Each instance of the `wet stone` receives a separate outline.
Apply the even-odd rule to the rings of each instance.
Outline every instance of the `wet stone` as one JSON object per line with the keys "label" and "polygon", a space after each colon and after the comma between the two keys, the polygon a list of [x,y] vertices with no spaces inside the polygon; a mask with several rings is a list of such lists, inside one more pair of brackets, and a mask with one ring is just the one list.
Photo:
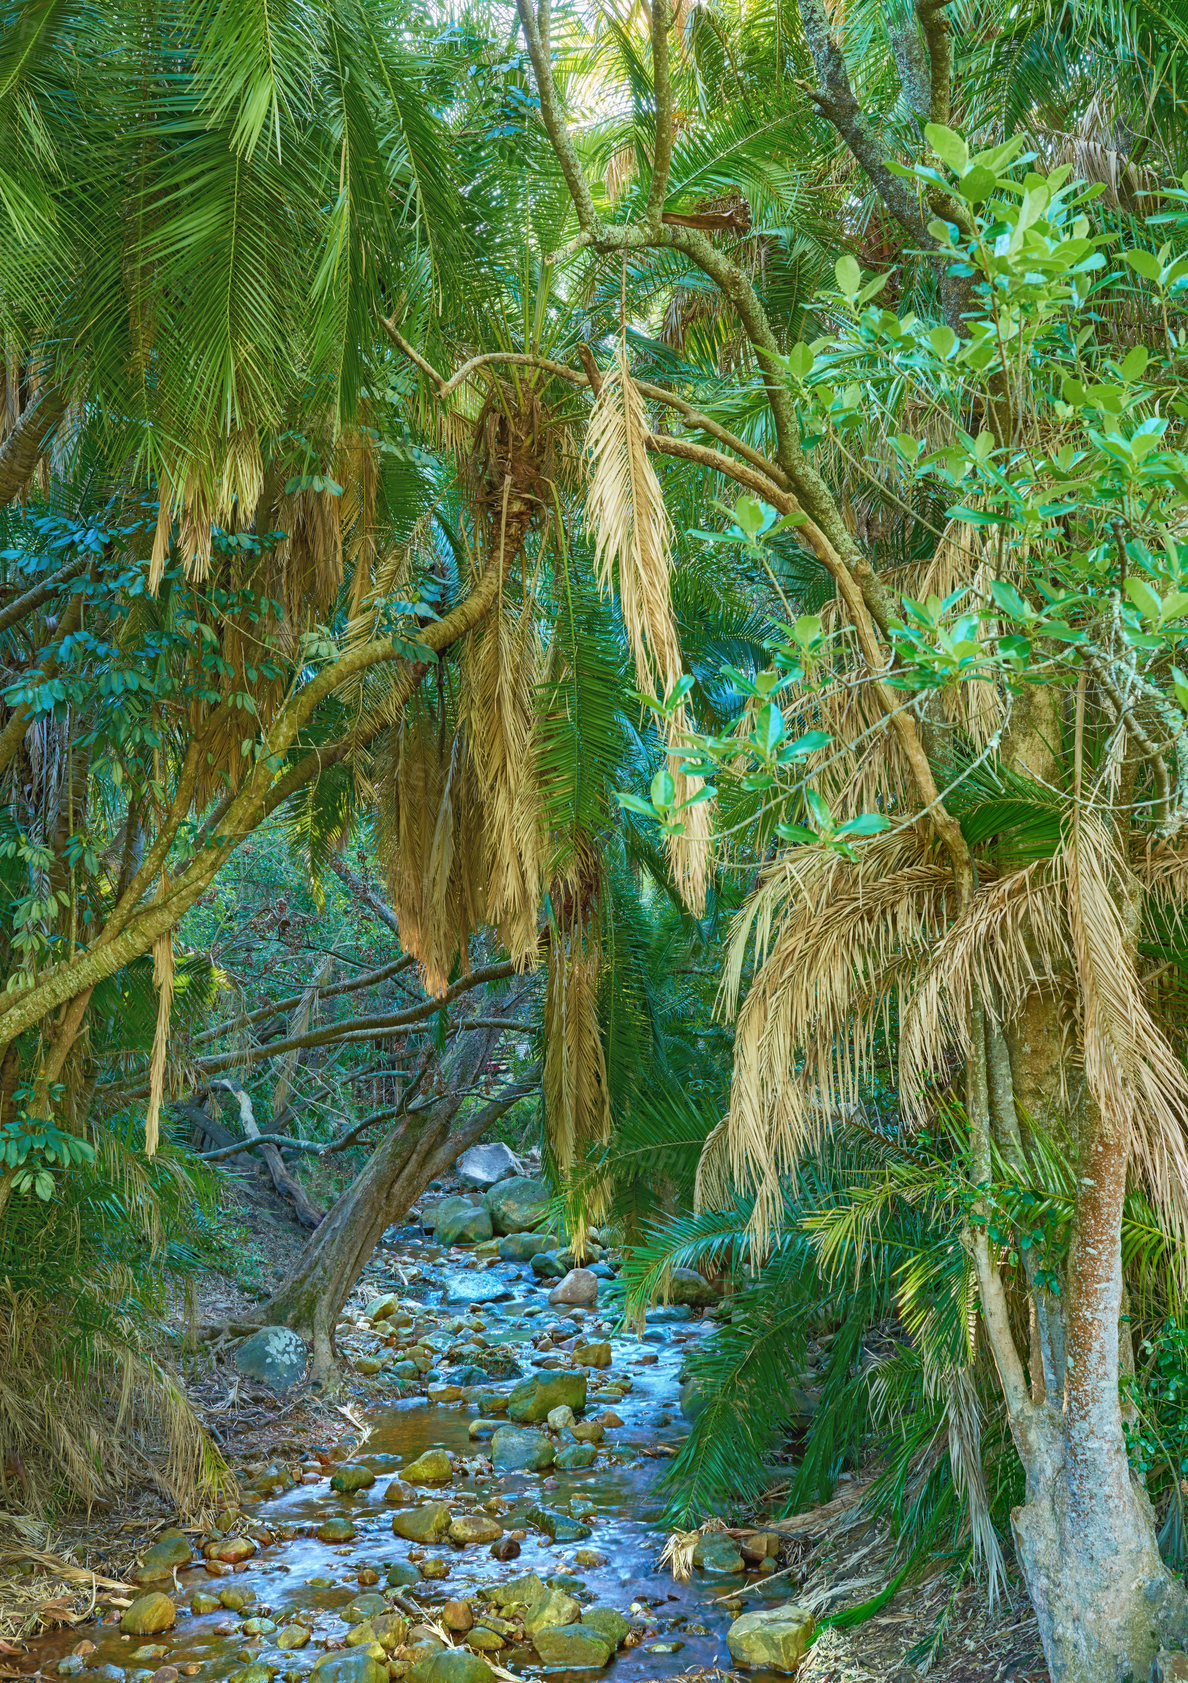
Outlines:
{"label": "wet stone", "polygon": [[546,1420],[550,1410],[566,1404],[577,1414],[585,1408],[587,1393],[587,1380],[585,1375],[566,1372],[555,1372],[526,1378],[514,1387],[509,1397],[508,1406],[509,1418],[518,1423],[533,1423]]}
{"label": "wet stone", "polygon": [[441,1580],[449,1576],[450,1568],[449,1564],[445,1559],[438,1557],[428,1557],[419,1563],[419,1568],[422,1578],[432,1581]]}
{"label": "wet stone", "polygon": [[278,1649],[285,1650],[295,1650],[306,1646],[310,1639],[310,1631],[305,1627],[298,1624],[291,1624],[281,1628],[276,1638],[275,1644]]}
{"label": "wet stone", "polygon": [[581,1614],[580,1605],[574,1597],[563,1591],[555,1590],[546,1590],[543,1598],[528,1610],[524,1621],[526,1630],[533,1639],[544,1629],[579,1622]]}
{"label": "wet stone", "polygon": [[199,1591],[192,1597],[190,1605],[191,1612],[196,1615],[208,1614],[217,1610],[221,1604],[218,1597],[208,1592]]}
{"label": "wet stone", "polygon": [[740,1666],[792,1672],[796,1670],[810,1643],[815,1628],[813,1614],[805,1607],[790,1603],[781,1607],[745,1614],[733,1622],[727,1633],[727,1644],[733,1661]]}
{"label": "wet stone", "polygon": [[138,1635],[153,1634],[172,1628],[176,1621],[176,1611],[173,1601],[161,1592],[151,1592],[134,1600],[121,1616],[120,1629],[126,1634]]}
{"label": "wet stone", "polygon": [[699,1538],[693,1550],[693,1565],[705,1571],[717,1574],[729,1575],[744,1571],[744,1561],[737,1544],[733,1539],[721,1533],[709,1533]]}
{"label": "wet stone", "polygon": [[604,1667],[609,1661],[612,1649],[598,1632],[581,1623],[543,1629],[533,1639],[538,1656],[544,1664],[569,1669]]}
{"label": "wet stone", "polygon": [[386,1574],[386,1582],[389,1587],[396,1588],[406,1587],[418,1581],[419,1575],[414,1567],[404,1562],[398,1562],[388,1567]]}
{"label": "wet stone", "polygon": [[161,1578],[171,1577],[175,1568],[189,1565],[193,1558],[189,1537],[177,1530],[164,1533],[145,1553],[133,1574],[135,1582],[148,1583]]}
{"label": "wet stone", "polygon": [[492,1436],[492,1464],[497,1471],[544,1471],[553,1465],[556,1458],[556,1448],[550,1439],[542,1432],[502,1425]]}
{"label": "wet stone", "polygon": [[415,1508],[397,1511],[392,1518],[392,1533],[409,1541],[420,1543],[431,1543],[440,1541],[445,1535],[451,1522],[449,1510],[444,1502],[430,1502]]}
{"label": "wet stone", "polygon": [[346,1543],[352,1541],[356,1535],[355,1527],[349,1518],[344,1516],[327,1518],[317,1528],[315,1534],[320,1541],[327,1543]]}
{"label": "wet stone", "polygon": [[449,1483],[453,1475],[453,1466],[448,1454],[444,1449],[436,1448],[427,1451],[403,1469],[402,1476],[405,1482],[415,1485],[432,1485]]}
{"label": "wet stone", "polygon": [[527,1510],[527,1520],[556,1542],[572,1542],[586,1539],[591,1536],[591,1528],[563,1513],[543,1506],[534,1505]]}
{"label": "wet stone", "polygon": [[364,1650],[348,1650],[326,1654],[316,1663],[311,1675],[319,1683],[388,1683],[387,1669]]}
{"label": "wet stone", "polygon": [[610,1607],[598,1605],[586,1609],[582,1615],[582,1623],[594,1629],[608,1642],[612,1649],[617,1648],[623,1641],[629,1632],[630,1626],[628,1621],[622,1613]]}
{"label": "wet stone", "polygon": [[503,1536],[503,1528],[495,1519],[482,1515],[471,1514],[457,1517],[451,1521],[448,1533],[450,1541],[461,1546],[468,1546],[492,1542]]}
{"label": "wet stone", "polygon": [[411,1683],[494,1683],[495,1675],[490,1666],[480,1655],[468,1652],[465,1648],[446,1648],[417,1662],[408,1674]]}
{"label": "wet stone", "polygon": [[356,1463],[346,1463],[337,1467],[330,1480],[330,1487],[341,1494],[352,1494],[358,1491],[371,1488],[376,1483],[376,1475],[370,1467]]}
{"label": "wet stone", "polygon": [[593,1465],[597,1457],[597,1449],[593,1443],[578,1443],[561,1450],[557,1455],[555,1465],[560,1471],[570,1471],[586,1469]]}

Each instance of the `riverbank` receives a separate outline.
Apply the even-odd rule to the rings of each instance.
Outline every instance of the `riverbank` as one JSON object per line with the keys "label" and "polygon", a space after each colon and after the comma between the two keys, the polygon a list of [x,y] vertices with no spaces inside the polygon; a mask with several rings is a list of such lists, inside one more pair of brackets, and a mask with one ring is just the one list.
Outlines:
{"label": "riverbank", "polygon": [[[328,1403],[298,1391],[288,1401],[216,1362],[204,1406],[241,1478],[242,1500],[209,1530],[168,1537],[171,1517],[158,1498],[141,1498],[112,1531],[100,1524],[69,1539],[87,1583],[72,1590],[71,1618],[93,1606],[98,1621],[66,1625],[2,1660],[7,1675],[95,1675],[96,1683],[174,1683],[182,1675],[244,1683],[297,1683],[331,1655],[360,1668],[343,1613],[364,1592],[383,1595],[386,1612],[409,1621],[400,1641],[382,1650],[383,1678],[407,1676],[426,1660],[417,1643],[457,1642],[498,1676],[566,1675],[554,1637],[540,1651],[528,1622],[497,1609],[508,1582],[535,1577],[576,1628],[598,1607],[625,1621],[620,1643],[604,1657],[618,1683],[675,1677],[710,1678],[734,1666],[726,1635],[741,1614],[807,1606],[821,1619],[868,1599],[891,1577],[886,1540],[868,1533],[856,1504],[843,1502],[804,1523],[702,1539],[699,1561],[682,1582],[659,1562],[666,1536],[651,1486],[657,1465],[685,1430],[677,1406],[682,1353],[714,1324],[680,1306],[657,1311],[642,1338],[616,1336],[610,1262],[592,1304],[549,1304],[553,1281],[487,1247],[441,1247],[409,1229],[379,1251],[343,1317],[343,1392]],[[1027,1609],[988,1620],[975,1585],[958,1594],[943,1577],[900,1594],[854,1632],[825,1631],[800,1670],[807,1683],[861,1683],[919,1676],[922,1644],[941,1629],[944,1640],[929,1673],[944,1683],[1039,1683],[1044,1675]],[[147,1551],[173,1560],[159,1584],[177,1622],[140,1643],[118,1626],[142,1590]],[[518,1385],[579,1393],[515,1424],[508,1417]],[[425,1526],[426,1505],[438,1514],[424,1541],[392,1529]],[[379,1683],[379,1678],[329,1677],[323,1664],[314,1683]],[[748,1674],[759,1683],[779,1675],[761,1668]],[[447,1683],[490,1683],[477,1673]]]}

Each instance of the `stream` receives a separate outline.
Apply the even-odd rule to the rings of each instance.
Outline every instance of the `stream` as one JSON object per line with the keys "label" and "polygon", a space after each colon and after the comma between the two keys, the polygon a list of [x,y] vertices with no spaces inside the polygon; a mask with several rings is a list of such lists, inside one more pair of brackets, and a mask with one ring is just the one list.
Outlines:
{"label": "stream", "polygon": [[[351,1417],[362,1427],[353,1449],[320,1460],[314,1443],[296,1445],[279,1482],[298,1476],[291,1488],[244,1503],[240,1522],[223,1522],[256,1545],[250,1558],[231,1564],[194,1562],[143,1588],[166,1593],[177,1609],[177,1623],[157,1634],[124,1634],[117,1605],[99,1621],[36,1640],[21,1665],[49,1677],[76,1675],[85,1683],[174,1683],[179,1676],[237,1683],[299,1683],[330,1647],[362,1660],[360,1649],[347,1647],[343,1610],[359,1595],[385,1596],[387,1611],[421,1610],[422,1622],[440,1624],[446,1603],[468,1600],[481,1622],[490,1592],[529,1573],[591,1607],[615,1608],[632,1629],[601,1675],[625,1683],[732,1666],[724,1636],[741,1603],[752,1611],[794,1599],[795,1579],[695,1570],[684,1584],[658,1563],[667,1532],[650,1489],[663,1462],[655,1452],[688,1430],[679,1410],[679,1375],[685,1346],[713,1325],[676,1306],[652,1312],[644,1335],[611,1335],[619,1314],[613,1300],[583,1311],[547,1303],[554,1279],[539,1280],[529,1265],[499,1260],[476,1269],[473,1252],[439,1247],[413,1228],[390,1232],[368,1270],[365,1301],[393,1291],[413,1323],[395,1335],[405,1341],[416,1332],[452,1358],[397,1401],[383,1397],[384,1372],[368,1380],[367,1401],[351,1395]],[[484,1401],[428,1401],[424,1390],[450,1381],[466,1358],[459,1341],[470,1341],[472,1361],[500,1371],[492,1345],[526,1377],[585,1372],[589,1389],[584,1421],[612,1410],[622,1423],[607,1425],[593,1465],[568,1471],[494,1472],[490,1463],[492,1425],[504,1425],[512,1377],[483,1379]],[[495,1549],[519,1546],[514,1558],[496,1559],[488,1542],[459,1548],[447,1540],[419,1546],[393,1534],[393,1511],[444,1500],[453,1514],[496,1519],[505,1534]],[[518,1677],[577,1683],[600,1673],[545,1664],[513,1629],[506,1645],[483,1658]],[[437,1448],[462,1458],[445,1486],[409,1488],[394,1503],[384,1492],[418,1456]],[[570,1352],[533,1347],[543,1330],[557,1326],[587,1342],[611,1339],[610,1367],[574,1369]],[[386,1342],[348,1305],[359,1325],[340,1334],[344,1368],[390,1356]],[[375,1482],[351,1495],[331,1489],[330,1476],[346,1461]],[[315,1532],[334,1520],[346,1520],[347,1542],[322,1541]],[[556,1542],[542,1529],[541,1509],[555,1529],[590,1534]],[[323,1667],[312,1683],[357,1683],[347,1667],[337,1677]],[[296,1626],[310,1633],[300,1647],[277,1646]],[[779,1675],[757,1669],[746,1674],[760,1683]],[[395,1677],[410,1669],[389,1651]],[[473,1395],[477,1365],[462,1380]],[[459,1671],[449,1683],[477,1683]],[[551,1433],[558,1449],[572,1434]]]}

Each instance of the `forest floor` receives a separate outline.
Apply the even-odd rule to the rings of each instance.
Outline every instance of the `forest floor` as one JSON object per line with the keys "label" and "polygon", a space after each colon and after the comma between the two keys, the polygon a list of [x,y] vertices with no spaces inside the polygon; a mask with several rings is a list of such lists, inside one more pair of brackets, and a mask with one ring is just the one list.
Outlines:
{"label": "forest floor", "polygon": [[[925,1674],[936,1683],[1048,1683],[1034,1618],[1018,1585],[991,1615],[981,1586],[967,1579],[956,1588],[944,1573],[907,1585],[874,1617],[851,1629],[826,1628],[797,1673],[801,1683],[909,1683]],[[98,1600],[115,1601],[144,1550],[178,1518],[160,1492],[148,1488],[132,1493],[120,1509],[62,1520],[50,1531],[29,1530],[9,1542],[0,1531],[0,1679],[30,1676],[38,1664],[50,1678],[75,1626],[85,1626]],[[352,1371],[341,1391],[326,1399],[303,1391],[287,1402],[260,1385],[247,1384],[216,1353],[192,1362],[186,1377],[190,1396],[232,1467],[240,1469],[296,1458],[322,1475],[366,1436],[365,1414],[376,1406],[378,1383]],[[239,1319],[266,1296],[299,1254],[307,1235],[263,1176],[250,1171],[226,1177],[228,1215],[240,1228],[236,1277],[209,1275],[202,1277],[192,1311],[202,1323]],[[833,1616],[866,1600],[895,1574],[890,1542],[847,1512],[792,1545],[790,1597],[812,1593]],[[693,1666],[682,1672],[664,1671],[664,1683],[715,1683],[729,1675],[712,1666]],[[384,1286],[382,1269],[355,1294],[362,1300]],[[59,1635],[38,1642],[35,1634],[56,1629]]]}

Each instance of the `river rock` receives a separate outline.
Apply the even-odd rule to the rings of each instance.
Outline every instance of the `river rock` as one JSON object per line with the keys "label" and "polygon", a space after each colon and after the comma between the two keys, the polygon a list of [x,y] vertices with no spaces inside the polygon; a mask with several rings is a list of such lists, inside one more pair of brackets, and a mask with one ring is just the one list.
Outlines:
{"label": "river rock", "polygon": [[368,1620],[375,1615],[385,1613],[388,1609],[388,1604],[380,1593],[367,1593],[354,1597],[340,1612],[340,1617],[347,1625],[358,1625]]}
{"label": "river rock", "polygon": [[590,1527],[566,1514],[543,1506],[533,1505],[527,1509],[526,1519],[555,1541],[565,1543],[585,1540],[592,1535]]}
{"label": "river rock", "polygon": [[299,1649],[307,1645],[310,1639],[310,1631],[304,1626],[296,1623],[281,1627],[275,1639],[275,1646],[282,1651],[290,1651]]}
{"label": "river rock", "polygon": [[189,1565],[193,1559],[190,1541],[184,1533],[176,1530],[164,1532],[147,1550],[132,1575],[137,1583],[147,1584],[159,1579],[171,1577],[175,1568]]}
{"label": "river rock", "polygon": [[732,1623],[727,1632],[727,1643],[732,1659],[737,1665],[791,1672],[796,1671],[811,1641],[815,1627],[813,1614],[806,1608],[793,1602],[780,1607],[742,1615]]}
{"label": "river rock", "polygon": [[576,1441],[585,1443],[600,1444],[605,1436],[605,1428],[596,1420],[575,1420],[572,1426],[568,1428],[570,1434]]}
{"label": "river rock", "polygon": [[608,1606],[597,1605],[584,1610],[581,1617],[581,1622],[597,1631],[612,1649],[617,1649],[625,1639],[630,1629],[629,1623],[622,1613]]}
{"label": "river rock", "polygon": [[670,1304],[703,1309],[720,1303],[720,1295],[696,1270],[679,1267],[671,1271],[668,1296]]}
{"label": "river rock", "polygon": [[612,1649],[600,1632],[583,1622],[541,1630],[533,1640],[538,1656],[544,1664],[568,1669],[605,1667],[611,1657]]}
{"label": "river rock", "polygon": [[472,1628],[474,1621],[473,1609],[468,1601],[461,1599],[452,1599],[445,1602],[441,1612],[441,1621],[448,1629],[460,1633],[468,1632]]}
{"label": "river rock", "polygon": [[[231,1673],[226,1683],[270,1683],[277,1673],[278,1668],[267,1662],[256,1660]],[[155,1679],[157,1674],[150,1674]]]}
{"label": "river rock", "polygon": [[544,1629],[562,1626],[579,1622],[581,1613],[580,1605],[573,1596],[563,1590],[545,1590],[543,1597],[527,1610],[524,1621],[526,1632],[534,1639]]}
{"label": "river rock", "polygon": [[322,1656],[315,1664],[311,1676],[318,1683],[388,1683],[388,1669],[363,1649],[332,1651]]}
{"label": "river rock", "polygon": [[496,1234],[505,1235],[529,1231],[539,1226],[547,1217],[550,1203],[548,1191],[542,1183],[523,1176],[515,1176],[498,1183],[486,1193],[484,1201]]}
{"label": "river rock", "polygon": [[577,1443],[564,1448],[557,1454],[555,1464],[558,1470],[563,1471],[583,1470],[593,1465],[597,1457],[597,1447],[591,1443]]}
{"label": "river rock", "polygon": [[353,1540],[356,1534],[353,1523],[347,1516],[332,1516],[323,1521],[317,1528],[315,1534],[320,1541],[330,1544],[348,1543]]}
{"label": "river rock", "polygon": [[546,1420],[550,1410],[567,1404],[576,1414],[584,1410],[587,1393],[587,1381],[585,1375],[568,1372],[554,1371],[525,1379],[512,1388],[508,1402],[508,1412],[510,1419],[519,1423],[534,1423]]}
{"label": "river rock", "polygon": [[458,1177],[468,1185],[484,1191],[513,1176],[522,1177],[524,1164],[505,1143],[496,1141],[474,1146],[460,1156],[457,1165]]}
{"label": "river rock", "polygon": [[390,1319],[400,1310],[400,1299],[395,1293],[388,1293],[373,1299],[366,1307],[364,1313],[367,1319],[373,1322]]}
{"label": "river rock", "polygon": [[261,1329],[240,1343],[234,1353],[233,1362],[237,1370],[246,1377],[262,1382],[275,1390],[288,1390],[299,1384],[304,1375],[308,1356],[307,1346],[296,1332],[285,1326],[269,1326]]}
{"label": "river rock", "polygon": [[574,1360],[581,1365],[596,1369],[608,1369],[612,1364],[612,1348],[610,1342],[604,1340],[578,1346],[574,1351]]}
{"label": "river rock", "polygon": [[376,1475],[370,1467],[357,1463],[343,1463],[337,1467],[330,1479],[331,1489],[343,1494],[352,1494],[358,1491],[371,1488],[376,1483]]}
{"label": "river rock", "polygon": [[130,1635],[146,1635],[155,1634],[172,1628],[176,1621],[176,1609],[172,1599],[160,1592],[151,1592],[135,1599],[123,1613],[120,1620],[120,1631]]}
{"label": "river rock", "polygon": [[431,1556],[419,1561],[419,1569],[421,1577],[426,1580],[434,1581],[441,1580],[449,1576],[450,1568],[448,1562],[440,1557]]}
{"label": "river rock", "polygon": [[437,1485],[449,1483],[453,1475],[453,1468],[449,1455],[444,1449],[434,1448],[425,1452],[402,1470],[402,1478],[405,1482],[416,1485]]}
{"label": "river rock", "polygon": [[549,1429],[556,1431],[561,1431],[575,1423],[575,1417],[571,1408],[566,1403],[550,1410],[546,1418]]}
{"label": "river rock", "polygon": [[434,1237],[441,1245],[476,1244],[494,1237],[490,1213],[481,1205],[472,1205],[463,1201],[450,1199],[444,1202],[435,1212]]}
{"label": "river rock", "polygon": [[450,1522],[449,1510],[444,1502],[430,1502],[414,1508],[397,1511],[392,1518],[392,1530],[395,1535],[416,1543],[437,1543],[446,1535]]}
{"label": "river rock", "polygon": [[530,1265],[533,1273],[540,1278],[562,1279],[571,1267],[571,1259],[567,1258],[563,1259],[563,1254],[552,1249],[533,1256]]}
{"label": "river rock", "polygon": [[453,1308],[475,1305],[491,1305],[510,1301],[514,1294],[510,1286],[496,1275],[490,1274],[484,1277],[452,1282],[447,1288],[443,1298],[445,1306]]}
{"label": "river rock", "polygon": [[699,1537],[693,1552],[693,1565],[705,1571],[722,1574],[734,1574],[744,1570],[744,1560],[734,1539],[722,1533],[712,1532]]}
{"label": "river rock", "polygon": [[555,1243],[554,1237],[530,1232],[521,1232],[506,1235],[499,1240],[498,1253],[502,1260],[520,1263],[529,1262],[536,1256],[552,1248]]}
{"label": "river rock", "polygon": [[1188,1653],[1163,1649],[1158,1652],[1152,1664],[1151,1683],[1184,1683],[1188,1678]]}
{"label": "river rock", "polygon": [[538,1431],[501,1425],[493,1434],[491,1451],[492,1463],[496,1471],[545,1471],[555,1463],[556,1447],[545,1434]]}
{"label": "river rock", "polygon": [[407,1674],[411,1683],[494,1683],[495,1675],[490,1666],[482,1657],[463,1648],[445,1648],[418,1661]]}
{"label": "river rock", "polygon": [[529,1572],[491,1589],[489,1598],[497,1606],[505,1610],[520,1608],[530,1611],[544,1601],[549,1593],[545,1585],[535,1572]]}
{"label": "river rock", "polygon": [[598,1279],[586,1268],[572,1268],[548,1294],[548,1303],[580,1307],[592,1307],[597,1303],[598,1289]]}
{"label": "river rock", "polygon": [[450,1541],[460,1546],[469,1546],[494,1542],[503,1535],[503,1527],[495,1520],[486,1515],[474,1514],[466,1514],[454,1518],[450,1524],[448,1534]]}
{"label": "river rock", "polygon": [[415,1583],[420,1579],[415,1567],[406,1562],[397,1562],[387,1568],[385,1584],[392,1588],[403,1588]]}

